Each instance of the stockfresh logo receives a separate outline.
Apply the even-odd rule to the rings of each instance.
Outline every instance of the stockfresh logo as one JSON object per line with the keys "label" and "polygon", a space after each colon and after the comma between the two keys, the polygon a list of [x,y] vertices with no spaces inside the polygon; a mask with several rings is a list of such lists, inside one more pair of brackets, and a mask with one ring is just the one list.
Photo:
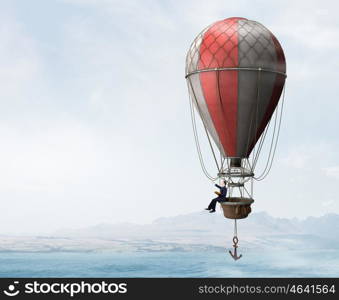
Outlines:
{"label": "stockfresh logo", "polygon": [[[24,289],[21,288],[21,293],[28,294],[40,295],[53,294],[66,294],[72,297],[78,294],[115,294],[117,293],[122,294],[127,293],[127,283],[114,283],[102,281],[100,282],[91,283],[83,281],[70,283],[66,282],[44,282],[33,280],[35,281],[27,282],[24,285]],[[9,285],[7,289],[2,292],[6,295],[11,297],[17,296],[20,292],[17,288],[19,281],[14,281],[14,283]]]}
{"label": "stockfresh logo", "polygon": [[8,290],[4,290],[3,293],[7,296],[14,297],[12,296],[17,296],[20,292],[21,291],[17,290],[17,286],[19,283],[19,281],[14,281],[13,284],[10,284],[7,289]]}

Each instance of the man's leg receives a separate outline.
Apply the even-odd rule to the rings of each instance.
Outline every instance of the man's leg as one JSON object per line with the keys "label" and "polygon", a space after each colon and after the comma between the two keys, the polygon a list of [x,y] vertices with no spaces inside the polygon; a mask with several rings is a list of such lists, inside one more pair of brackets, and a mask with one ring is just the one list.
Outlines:
{"label": "man's leg", "polygon": [[217,202],[221,203],[222,202],[226,202],[227,200],[227,198],[225,197],[218,197],[217,200]]}
{"label": "man's leg", "polygon": [[216,203],[218,199],[218,197],[213,199],[212,200],[209,205],[208,208],[210,210],[215,210],[216,206]]}

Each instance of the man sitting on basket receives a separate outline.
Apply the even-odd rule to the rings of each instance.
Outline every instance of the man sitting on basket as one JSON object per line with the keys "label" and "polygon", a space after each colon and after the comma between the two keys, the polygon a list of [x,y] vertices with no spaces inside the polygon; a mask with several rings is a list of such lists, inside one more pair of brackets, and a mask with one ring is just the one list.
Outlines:
{"label": "man sitting on basket", "polygon": [[214,213],[215,211],[216,203],[218,202],[220,202],[218,203],[227,201],[226,197],[227,193],[227,189],[226,184],[227,184],[226,180],[223,180],[223,186],[220,186],[217,184],[214,185],[218,188],[219,188],[220,192],[214,192],[219,196],[213,199],[212,199],[207,209],[205,210],[209,210],[210,213]]}

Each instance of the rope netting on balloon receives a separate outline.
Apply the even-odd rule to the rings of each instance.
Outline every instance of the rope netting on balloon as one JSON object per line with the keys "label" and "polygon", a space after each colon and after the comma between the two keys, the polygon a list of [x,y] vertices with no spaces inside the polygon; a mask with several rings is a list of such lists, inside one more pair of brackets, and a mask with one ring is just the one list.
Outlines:
{"label": "rope netting on balloon", "polygon": [[263,69],[270,68],[271,63],[275,60],[275,50],[269,30],[259,23],[243,19],[236,23],[232,22],[225,22],[226,20],[220,21],[209,26],[202,31],[195,39],[192,43],[186,58],[186,75],[199,71],[206,71],[215,68],[220,68],[237,67],[241,66],[250,68],[259,66]]}

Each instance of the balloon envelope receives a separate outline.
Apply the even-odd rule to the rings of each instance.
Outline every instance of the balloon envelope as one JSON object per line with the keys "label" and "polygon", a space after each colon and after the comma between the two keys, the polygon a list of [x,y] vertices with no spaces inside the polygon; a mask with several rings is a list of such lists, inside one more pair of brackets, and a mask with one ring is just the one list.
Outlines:
{"label": "balloon envelope", "polygon": [[281,46],[273,34],[260,23],[242,18],[230,18],[213,23],[195,38],[186,57],[186,77],[188,81],[189,91],[193,98],[200,115],[207,129],[221,152],[224,156],[245,158],[249,156],[253,148],[269,121],[278,103],[284,85],[286,68],[285,57]]}

